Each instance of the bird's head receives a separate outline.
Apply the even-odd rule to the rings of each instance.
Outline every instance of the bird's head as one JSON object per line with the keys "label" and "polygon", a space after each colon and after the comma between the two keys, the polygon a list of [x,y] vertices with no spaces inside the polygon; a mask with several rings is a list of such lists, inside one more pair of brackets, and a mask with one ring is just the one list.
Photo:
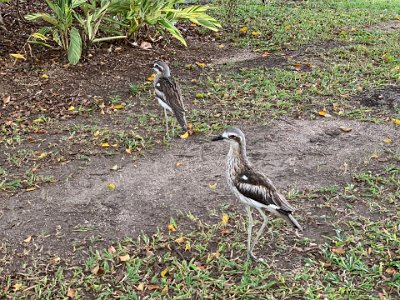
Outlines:
{"label": "bird's head", "polygon": [[163,61],[157,61],[152,65],[152,69],[158,74],[161,74],[165,76],[170,76],[170,70],[168,64]]}
{"label": "bird's head", "polygon": [[244,145],[245,143],[245,138],[244,134],[239,128],[231,127],[225,131],[220,135],[213,138],[212,141],[215,141],[224,140],[232,144]]}

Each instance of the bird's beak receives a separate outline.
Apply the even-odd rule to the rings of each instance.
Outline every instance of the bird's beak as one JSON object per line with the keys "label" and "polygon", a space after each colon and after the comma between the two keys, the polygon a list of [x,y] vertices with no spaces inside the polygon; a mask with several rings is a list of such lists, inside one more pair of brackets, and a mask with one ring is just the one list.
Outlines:
{"label": "bird's beak", "polygon": [[213,140],[210,141],[215,141],[224,140],[225,139],[222,135],[218,135],[220,136],[217,136],[211,139]]}

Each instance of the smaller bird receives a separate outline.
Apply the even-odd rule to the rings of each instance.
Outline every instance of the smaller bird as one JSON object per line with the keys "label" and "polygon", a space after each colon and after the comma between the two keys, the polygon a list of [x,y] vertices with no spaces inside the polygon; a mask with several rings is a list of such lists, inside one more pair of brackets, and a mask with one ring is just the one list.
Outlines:
{"label": "smaller bird", "polygon": [[173,113],[178,122],[182,128],[186,133],[187,129],[187,124],[185,114],[185,110],[183,102],[183,99],[180,88],[173,78],[172,78],[169,66],[163,61],[158,61],[153,64],[152,68],[156,73],[154,80],[154,85],[155,89],[156,99],[159,103],[164,109],[165,118],[166,124],[166,131],[168,134],[168,119],[167,110]]}
{"label": "smaller bird", "polygon": [[[247,231],[248,235],[247,244],[248,257],[256,260],[253,251],[255,245],[264,231],[267,221],[267,217],[264,212],[264,209],[284,219],[302,232],[302,228],[293,216],[294,208],[290,206],[284,196],[278,192],[270,179],[265,175],[253,169],[247,157],[245,135],[239,128],[228,128],[223,134],[213,138],[212,141],[224,140],[229,142],[230,148],[227,157],[227,178],[228,186],[239,201],[246,205],[246,209],[248,216],[248,226]],[[251,239],[253,223],[251,208],[256,208],[263,218],[263,222],[252,243]]]}

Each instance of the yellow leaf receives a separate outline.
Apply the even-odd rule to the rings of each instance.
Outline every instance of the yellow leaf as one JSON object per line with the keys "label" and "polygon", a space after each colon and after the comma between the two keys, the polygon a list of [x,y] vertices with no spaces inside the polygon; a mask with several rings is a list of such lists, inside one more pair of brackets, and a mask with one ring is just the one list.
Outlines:
{"label": "yellow leaf", "polygon": [[216,189],[217,187],[217,183],[213,184],[209,184],[209,188],[212,189]]}
{"label": "yellow leaf", "polygon": [[116,185],[113,183],[109,183],[108,185],[107,183],[107,188],[110,190],[115,190],[116,189]]}
{"label": "yellow leaf", "polygon": [[284,30],[285,28],[285,31],[287,31],[291,30],[291,26],[290,25],[286,25],[288,26],[285,26]]}
{"label": "yellow leaf", "polygon": [[153,81],[155,77],[156,74],[154,73],[153,72],[151,76],[146,79],[149,81]]}
{"label": "yellow leaf", "polygon": [[191,246],[189,241],[187,241],[185,247],[184,251],[190,251],[191,250]]}
{"label": "yellow leaf", "polygon": [[40,33],[36,32],[37,33],[33,33],[31,36],[37,39],[44,40],[44,41],[48,39],[47,37]]}
{"label": "yellow leaf", "polygon": [[246,26],[244,26],[240,28],[240,32],[245,33],[248,31],[248,27]]}
{"label": "yellow leaf", "polygon": [[400,15],[399,15],[395,17],[395,19],[400,20]]}
{"label": "yellow leaf", "polygon": [[17,59],[25,59],[24,55],[16,53],[17,54],[11,54],[9,55]]}
{"label": "yellow leaf", "polygon": [[392,139],[386,138],[388,139],[384,139],[383,142],[386,143],[391,143],[394,141]]}
{"label": "yellow leaf", "polygon": [[184,164],[183,163],[179,161],[178,162],[177,161],[175,165],[176,167],[180,167]]}
{"label": "yellow leaf", "polygon": [[119,147],[118,146],[118,143],[113,144],[111,146],[115,148]]}
{"label": "yellow leaf", "polygon": [[176,229],[174,225],[175,224],[170,224],[172,223],[168,224],[168,226],[167,227],[170,232],[172,232],[176,231]]}
{"label": "yellow leaf", "polygon": [[203,68],[207,65],[205,63],[197,62],[196,61],[196,65],[201,68]]}
{"label": "yellow leaf", "polygon": [[15,292],[16,291],[20,290],[23,286],[21,283],[16,283],[16,285],[15,283],[13,287]]}
{"label": "yellow leaf", "polygon": [[166,268],[165,269],[160,272],[162,273],[160,273],[162,278],[163,278],[169,273],[169,269],[167,268]]}
{"label": "yellow leaf", "polygon": [[261,32],[259,31],[254,31],[250,34],[252,34],[252,36],[257,36],[261,35]]}
{"label": "yellow leaf", "polygon": [[37,187],[29,187],[31,188],[27,188],[26,191],[28,192],[33,191],[37,189]]}
{"label": "yellow leaf", "polygon": [[99,269],[100,269],[98,265],[96,265],[91,271],[92,274],[97,275],[99,273]]}
{"label": "yellow leaf", "polygon": [[185,240],[184,237],[180,237],[176,239],[175,238],[175,242],[179,244],[182,244],[184,241]]}
{"label": "yellow leaf", "polygon": [[38,158],[38,159],[42,159],[48,156],[48,153],[46,152],[39,152],[38,155],[39,153]]}
{"label": "yellow leaf", "polygon": [[191,23],[190,26],[195,27],[198,25],[194,23]]}
{"label": "yellow leaf", "polygon": [[71,111],[75,110],[75,107],[73,106],[69,106],[68,110]]}
{"label": "yellow leaf", "polygon": [[123,262],[125,262],[129,260],[130,258],[129,254],[125,254],[127,255],[119,256],[119,259]]}
{"label": "yellow leaf", "polygon": [[399,70],[400,72],[400,65],[399,65],[395,67],[394,66],[394,70]]}
{"label": "yellow leaf", "polygon": [[130,148],[126,148],[125,151],[126,153],[131,154],[132,154],[132,149]]}
{"label": "yellow leaf", "polygon": [[67,296],[71,298],[74,298],[75,296],[75,292],[72,288],[68,288]]}
{"label": "yellow leaf", "polygon": [[162,289],[161,294],[162,295],[167,295],[169,290],[167,285]]}
{"label": "yellow leaf", "polygon": [[219,48],[221,49],[225,47],[223,44],[219,44],[218,47]]}
{"label": "yellow leaf", "polygon": [[137,291],[143,291],[144,289],[144,283],[143,282],[139,284],[136,288]]}
{"label": "yellow leaf", "polygon": [[348,132],[352,131],[352,128],[348,127],[339,127],[340,130],[344,132]]}
{"label": "yellow leaf", "polygon": [[392,119],[393,123],[397,125],[400,125],[400,119]]}
{"label": "yellow leaf", "polygon": [[32,236],[30,235],[25,239],[22,241],[25,243],[30,243],[31,239],[32,241]]}
{"label": "yellow leaf", "polygon": [[46,74],[42,74],[42,76],[41,77],[45,79],[48,79],[50,77]]}
{"label": "yellow leaf", "polygon": [[179,136],[181,137],[179,138],[186,139],[189,137],[189,132],[188,131],[183,134]]}
{"label": "yellow leaf", "polygon": [[229,216],[227,214],[223,214],[222,217],[221,223],[224,225],[226,225],[227,224],[229,220]]}
{"label": "yellow leaf", "polygon": [[101,147],[106,148],[110,146],[109,143],[103,143],[102,142]]}
{"label": "yellow leaf", "polygon": [[114,105],[113,108],[116,109],[123,109],[124,108],[126,104],[124,103],[122,103],[118,105]]}
{"label": "yellow leaf", "polygon": [[319,113],[319,115],[324,116],[327,114],[326,110],[324,109],[325,110],[320,110]]}

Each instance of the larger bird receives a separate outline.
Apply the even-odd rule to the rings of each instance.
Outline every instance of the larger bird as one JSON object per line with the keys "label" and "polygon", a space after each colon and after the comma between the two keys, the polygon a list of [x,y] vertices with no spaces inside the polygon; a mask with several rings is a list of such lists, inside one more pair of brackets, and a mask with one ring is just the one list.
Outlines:
{"label": "larger bird", "polygon": [[[239,128],[230,128],[220,135],[212,139],[213,141],[224,140],[229,142],[230,148],[227,157],[227,179],[228,185],[233,193],[240,201],[246,205],[246,209],[248,216],[248,234],[247,245],[248,257],[256,260],[253,251],[255,245],[265,229],[267,222],[267,217],[264,212],[264,209],[284,219],[296,228],[301,231],[302,228],[293,216],[294,208],[290,206],[283,195],[279,193],[269,178],[263,174],[254,170],[248,160],[246,152],[246,143],[244,134]],[[251,208],[256,208],[263,218],[263,222],[252,244],[251,239],[253,223]]]}
{"label": "larger bird", "polygon": [[182,128],[186,133],[187,129],[187,124],[185,114],[185,110],[183,102],[183,99],[180,88],[171,76],[170,68],[164,61],[158,61],[153,64],[152,68],[156,73],[154,80],[154,84],[156,99],[160,105],[164,108],[165,119],[166,123],[166,130],[168,134],[168,119],[167,110],[173,113],[178,122]]}

